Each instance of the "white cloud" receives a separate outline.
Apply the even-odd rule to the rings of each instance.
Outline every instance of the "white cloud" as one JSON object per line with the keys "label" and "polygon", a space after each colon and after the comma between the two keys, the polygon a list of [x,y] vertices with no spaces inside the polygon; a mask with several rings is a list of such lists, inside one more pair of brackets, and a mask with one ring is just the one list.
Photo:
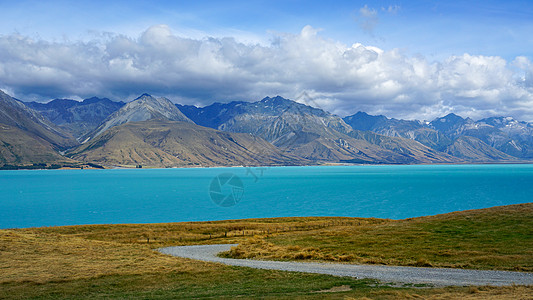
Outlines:
{"label": "white cloud", "polygon": [[279,95],[294,99],[306,91],[321,108],[343,115],[351,114],[361,110],[371,113],[381,113],[392,117],[430,119],[451,112],[475,118],[497,115],[508,115],[529,121],[533,120],[533,66],[528,58],[520,57],[509,63],[500,57],[472,55],[453,56],[441,62],[430,62],[421,56],[408,56],[397,50],[385,50],[356,43],[350,46],[322,37],[317,29],[306,25],[299,34],[278,34],[269,45],[242,43],[233,38],[212,38],[194,39],[177,36],[167,25],[158,25],[149,28],[137,38],[114,34],[108,34],[87,42],[53,42],[16,35],[0,35],[0,88],[10,91],[17,97],[23,99],[46,99],[76,95],[82,97],[105,96],[118,100],[130,99],[144,92],[176,99],[187,104],[208,105],[215,101],[245,100],[255,101],[267,96]]}

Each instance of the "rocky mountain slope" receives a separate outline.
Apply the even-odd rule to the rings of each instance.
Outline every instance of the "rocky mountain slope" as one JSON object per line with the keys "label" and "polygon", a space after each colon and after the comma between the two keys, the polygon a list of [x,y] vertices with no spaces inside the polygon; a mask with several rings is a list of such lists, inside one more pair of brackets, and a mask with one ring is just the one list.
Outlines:
{"label": "rocky mountain slope", "polygon": [[70,160],[59,154],[59,151],[78,145],[76,141],[70,134],[64,132],[35,111],[29,108],[19,101],[0,91],[0,165],[10,164],[17,165],[23,165],[35,163],[47,163],[70,162]]}
{"label": "rocky mountain slope", "polygon": [[93,97],[82,101],[78,101],[67,99],[56,99],[46,103],[30,102],[24,103],[29,107],[37,111],[50,121],[64,130],[70,133],[77,138],[93,130],[106,118],[125,104],[124,102],[115,102],[105,98],[101,98]]}
{"label": "rocky mountain slope", "polygon": [[375,133],[389,136],[413,139],[433,149],[473,162],[508,161],[517,161],[521,159],[532,159],[533,145],[533,126],[526,122],[519,122],[511,118],[505,118],[501,117],[485,119],[477,121],[452,114],[436,119],[430,122],[390,119],[384,116],[372,116],[359,111],[357,114],[343,118],[347,123],[355,129],[371,131]]}
{"label": "rocky mountain slope", "polygon": [[510,155],[517,157],[528,159],[533,159],[533,124],[528,122],[518,121],[510,117],[493,117],[484,119],[478,121],[477,124],[491,126],[498,130],[493,131],[492,135],[486,135],[484,141],[490,145]]}
{"label": "rocky mountain slope", "polygon": [[193,123],[190,119],[185,116],[172,102],[165,98],[155,98],[148,94],[144,94],[134,100],[128,103],[102,121],[98,127],[80,138],[80,142],[84,143],[101,134],[109,128],[130,122],[137,122],[155,119],[177,121],[181,121]]}
{"label": "rocky mountain slope", "polygon": [[[252,103],[246,102],[233,102],[225,104],[216,103],[207,107],[199,108],[191,106],[178,106],[188,117],[198,124],[221,130],[232,132],[249,133],[263,138],[279,148],[310,160],[334,162],[383,163],[451,162],[459,160],[447,155],[433,150],[415,141],[404,139],[396,139],[385,136],[371,137],[354,130],[339,117],[319,109],[279,97],[272,98],[268,97],[260,101]],[[378,139],[381,145],[375,144]]]}
{"label": "rocky mountain slope", "polygon": [[517,161],[517,158],[513,157],[494,148],[488,145],[479,139],[475,137],[469,136],[460,136],[454,140],[453,143],[446,148],[446,153],[463,159],[469,162],[479,162],[502,161]]}
{"label": "rocky mountain slope", "polygon": [[224,132],[196,125],[190,122],[155,119],[138,122],[128,122],[111,128],[79,147],[70,151],[66,154],[74,159],[86,162],[93,162],[103,165],[127,166],[131,167],[139,165],[153,167],[214,166],[239,166],[278,165],[298,165],[311,163],[300,158],[287,154],[260,138],[247,134],[243,134]]}
{"label": "rocky mountain slope", "polygon": [[162,98],[157,99],[149,95],[145,94],[122,107],[103,121],[98,127],[87,136],[83,145],[68,152],[68,156],[74,159],[86,162],[93,162],[104,165],[133,166],[139,165],[153,167],[206,166],[265,165],[283,165],[306,164],[311,163],[304,159],[284,152],[261,138],[248,134],[229,133],[197,125],[183,114],[176,106],[166,99]]}

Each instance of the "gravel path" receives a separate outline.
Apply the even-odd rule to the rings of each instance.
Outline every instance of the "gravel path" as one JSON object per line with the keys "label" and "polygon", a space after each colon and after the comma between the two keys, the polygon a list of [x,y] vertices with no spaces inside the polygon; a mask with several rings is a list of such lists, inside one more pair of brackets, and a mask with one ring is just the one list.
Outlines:
{"label": "gravel path", "polygon": [[533,285],[533,273],[455,269],[406,267],[374,265],[362,265],[327,263],[311,263],[276,261],[266,261],[243,259],[233,259],[217,257],[218,253],[229,250],[235,244],[220,244],[218,245],[205,245],[170,247],[158,249],[161,253],[181,257],[211,262],[222,263],[228,265],[277,270],[325,274],[337,276],[347,276],[359,278],[371,278],[386,282],[422,284],[430,284],[438,286],[492,285],[496,286],[516,284],[521,285]]}

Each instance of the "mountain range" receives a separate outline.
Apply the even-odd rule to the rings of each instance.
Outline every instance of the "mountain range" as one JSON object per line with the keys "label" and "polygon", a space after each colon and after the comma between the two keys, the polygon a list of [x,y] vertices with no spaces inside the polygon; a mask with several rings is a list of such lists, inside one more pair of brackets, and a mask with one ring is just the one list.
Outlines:
{"label": "mountain range", "polygon": [[526,122],[517,121],[510,117],[493,117],[475,121],[469,118],[463,118],[452,113],[429,122],[391,119],[381,115],[377,116],[368,115],[362,111],[343,119],[354,129],[369,131],[382,135],[406,138],[414,140],[434,149],[472,162],[507,161],[519,159],[526,160],[533,160],[533,124]]}
{"label": "mountain range", "polygon": [[206,107],[198,108],[191,106],[178,106],[187,116],[197,124],[224,131],[247,133],[263,138],[279,148],[296,155],[312,161],[334,162],[369,163],[422,163],[451,162],[455,159],[448,155],[437,152],[417,142],[412,140],[380,136],[370,133],[365,134],[351,127],[341,118],[328,112],[286,99],[278,96],[273,98],[267,97],[257,102],[232,102],[225,104],[216,103]]}
{"label": "mountain range", "polygon": [[495,117],[476,121],[451,114],[430,122],[392,119],[384,116],[372,116],[362,112],[343,118],[320,109],[280,97],[267,97],[257,102],[242,102],[216,103],[203,107],[175,104],[165,98],[158,98],[145,94],[128,103],[95,97],[81,101],[58,99],[46,103],[28,102],[24,103],[0,91],[0,165],[85,164],[128,167],[142,166],[151,167],[262,165],[305,165],[331,163],[393,164],[495,162],[519,162],[533,159],[533,124],[506,117]]}
{"label": "mountain range", "polygon": [[266,165],[283,165],[304,164],[305,160],[285,153],[261,138],[248,134],[224,132],[197,125],[183,114],[172,102],[164,98],[156,98],[144,93],[142,96],[125,105],[102,121],[100,126],[83,136],[81,145],[67,152],[67,156],[83,162],[93,162],[103,165],[131,166],[142,165],[153,167],[199,166]]}

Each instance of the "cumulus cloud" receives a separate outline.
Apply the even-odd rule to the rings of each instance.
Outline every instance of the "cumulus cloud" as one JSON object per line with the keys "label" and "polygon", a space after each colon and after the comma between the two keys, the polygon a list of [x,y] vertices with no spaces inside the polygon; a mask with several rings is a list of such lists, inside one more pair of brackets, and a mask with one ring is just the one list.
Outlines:
{"label": "cumulus cloud", "polygon": [[233,38],[215,38],[193,39],[175,35],[167,25],[157,25],[149,28],[138,37],[134,38],[118,34],[105,34],[88,42],[71,41],[55,42],[34,39],[16,34],[0,36],[0,88],[10,91],[18,98],[27,100],[77,96],[81,97],[104,96],[117,100],[126,100],[145,92],[167,97],[182,104],[208,105],[215,101],[224,102],[234,100],[256,101],[266,96],[279,95],[311,104],[340,115],[352,114],[360,110],[400,118],[415,118],[430,119],[451,112],[475,118],[497,115],[507,115],[529,121],[533,121],[533,66],[528,58],[518,57],[510,63],[500,57],[472,55],[454,56],[439,62],[431,62],[420,56],[409,56],[396,49],[387,51],[374,47],[358,44],[348,45],[322,37],[317,29],[307,25],[298,34],[279,34],[267,45],[241,43]]}

